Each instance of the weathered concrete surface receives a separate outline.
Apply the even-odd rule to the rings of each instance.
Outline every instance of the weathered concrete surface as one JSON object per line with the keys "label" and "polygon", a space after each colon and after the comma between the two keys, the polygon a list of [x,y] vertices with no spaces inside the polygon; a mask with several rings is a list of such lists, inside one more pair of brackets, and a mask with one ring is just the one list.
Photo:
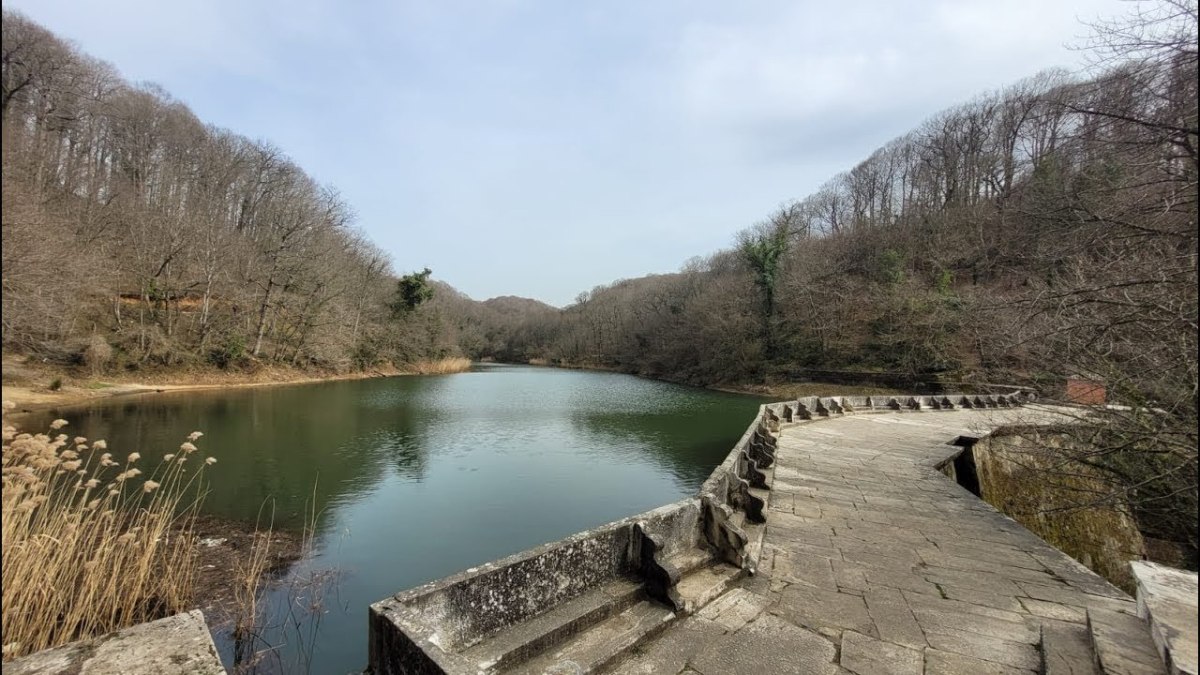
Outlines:
{"label": "weathered concrete surface", "polygon": [[[615,631],[613,640],[600,640],[597,653],[623,640],[620,620],[596,621],[623,610],[629,604],[614,597],[591,603],[590,596],[636,573],[650,563],[642,554],[652,544],[651,560],[671,567],[698,549],[700,506],[697,498],[680,501],[590,530],[399,593],[371,606],[368,653],[370,667],[376,675],[395,673],[470,673],[506,668],[524,654],[584,631]],[[539,628],[537,618],[548,613],[547,619],[563,618],[561,624]],[[528,648],[511,642],[529,636]],[[504,632],[515,629],[519,635],[506,636]],[[656,624],[634,621],[636,626]]]}
{"label": "weathered concrete surface", "polygon": [[1100,675],[1094,660],[1090,634],[1086,626],[1081,626],[1074,623],[1065,623],[1045,622],[1042,627],[1043,671],[1045,675]]}
{"label": "weathered concrete surface", "polygon": [[1125,675],[1159,675],[1166,672],[1164,665],[1150,636],[1146,624],[1140,618],[1125,612],[1089,608],[1087,612],[1088,626],[1097,663],[1103,673]]}
{"label": "weathered concrete surface", "polygon": [[1088,612],[1135,621],[1122,639],[1136,644],[1140,625],[1134,600],[944,476],[937,469],[962,449],[949,443],[962,436],[976,439],[1005,424],[1052,422],[1058,413],[1052,407],[1038,405],[1008,409],[971,409],[836,416],[781,428],[758,575],[743,579],[697,615],[674,625],[611,670],[620,673],[807,673],[910,674],[1041,673],[1043,625],[1069,636],[1053,650],[1054,672],[1086,673],[1094,658],[1087,637],[1103,640],[1105,649],[1122,647],[1103,636],[1089,635]]}
{"label": "weathered concrete surface", "polygon": [[1197,674],[1197,574],[1147,562],[1137,561],[1131,563],[1132,572],[1137,584],[1137,602],[1139,615],[1149,622],[1152,638],[1160,654],[1172,673]]}
{"label": "weathered concrete surface", "polygon": [[4,664],[3,670],[6,675],[222,675],[226,674],[201,612],[197,610],[142,624],[94,639],[76,642],[57,648],[42,651]]}

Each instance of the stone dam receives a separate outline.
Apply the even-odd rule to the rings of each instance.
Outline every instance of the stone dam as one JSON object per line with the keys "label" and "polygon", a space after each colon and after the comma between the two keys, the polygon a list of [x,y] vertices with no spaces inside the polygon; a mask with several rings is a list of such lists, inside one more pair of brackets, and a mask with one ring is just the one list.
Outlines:
{"label": "stone dam", "polygon": [[[764,405],[733,450],[694,496],[399,593],[370,606],[369,672],[379,675],[441,673],[651,673],[717,675],[729,673],[902,674],[1046,673],[1053,675],[1196,673],[1196,575],[1149,563],[1131,562],[1138,593],[1134,599],[977,497],[958,483],[976,441],[1005,426],[1064,423],[1068,409],[1016,394],[890,397],[814,397]],[[13,673],[222,672],[201,619],[195,612],[118,632],[124,650],[102,649],[113,637],[58,648],[5,664]],[[152,654],[135,663],[119,653],[145,653],[152,642]]]}

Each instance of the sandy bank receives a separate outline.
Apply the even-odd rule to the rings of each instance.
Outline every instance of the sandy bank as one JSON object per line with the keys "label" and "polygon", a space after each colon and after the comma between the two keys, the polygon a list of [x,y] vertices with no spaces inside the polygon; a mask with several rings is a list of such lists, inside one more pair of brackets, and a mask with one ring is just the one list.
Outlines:
{"label": "sandy bank", "polygon": [[69,369],[33,363],[26,358],[5,356],[3,362],[2,399],[16,404],[15,413],[26,413],[66,406],[77,405],[112,397],[173,392],[285,385],[421,374],[464,372],[472,365],[465,359],[451,359],[415,365],[409,369],[383,368],[348,373],[320,372],[275,366],[264,366],[252,373],[220,370],[166,371],[132,375],[106,375],[93,378],[80,376]]}

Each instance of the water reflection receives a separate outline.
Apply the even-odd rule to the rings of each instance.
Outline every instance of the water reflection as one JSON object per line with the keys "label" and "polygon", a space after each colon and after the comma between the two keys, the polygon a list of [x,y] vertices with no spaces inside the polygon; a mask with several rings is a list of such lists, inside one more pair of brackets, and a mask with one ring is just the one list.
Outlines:
{"label": "water reflection", "polygon": [[[367,604],[403,589],[691,494],[731,448],[752,417],[760,399],[675,386],[622,375],[523,367],[492,366],[462,375],[376,379],[293,386],[162,395],[48,413],[37,424],[63,415],[74,433],[107,440],[114,453],[138,450],[146,457],[173,451],[190,431],[202,430],[201,451],[220,460],[212,469],[206,510],[220,516],[251,520],[273,499],[277,526],[298,527],[314,501],[320,516],[316,551],[293,569],[292,581],[335,568],[340,571],[335,600],[326,604],[319,632],[302,640],[313,651],[300,654],[295,636],[274,635],[279,662],[288,671],[310,657],[312,673],[360,671],[365,662]],[[286,584],[271,591],[265,601],[278,607],[290,602]],[[232,658],[233,645],[219,640],[223,655]]]}

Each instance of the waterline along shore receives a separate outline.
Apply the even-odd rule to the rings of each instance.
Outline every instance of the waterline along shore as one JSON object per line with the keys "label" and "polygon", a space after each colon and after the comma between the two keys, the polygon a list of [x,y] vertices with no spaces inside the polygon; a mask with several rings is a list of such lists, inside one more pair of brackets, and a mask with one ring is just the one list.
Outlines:
{"label": "waterline along shore", "polygon": [[274,366],[267,366],[253,372],[209,369],[187,372],[155,372],[144,374],[88,377],[71,375],[68,369],[26,364],[6,355],[4,359],[4,381],[1,398],[16,405],[15,414],[35,412],[62,407],[81,405],[119,396],[131,396],[164,393],[289,385],[410,375],[447,374],[466,371],[472,366],[471,361],[464,358],[452,358],[408,364],[405,368],[383,367],[346,373],[324,372]]}

